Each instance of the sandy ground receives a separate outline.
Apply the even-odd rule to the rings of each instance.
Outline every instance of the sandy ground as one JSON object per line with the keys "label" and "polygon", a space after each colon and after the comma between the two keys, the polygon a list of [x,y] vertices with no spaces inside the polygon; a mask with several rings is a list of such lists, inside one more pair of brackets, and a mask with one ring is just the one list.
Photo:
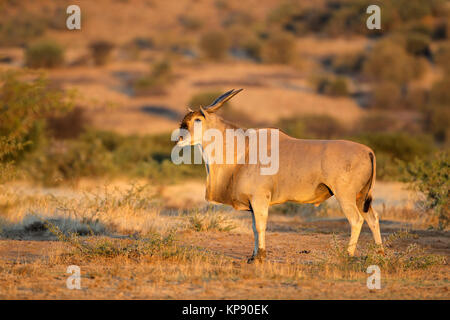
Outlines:
{"label": "sandy ground", "polygon": [[[202,232],[184,231],[176,235],[177,245],[196,248],[222,258],[229,262],[211,271],[211,263],[207,267],[187,262],[179,263],[154,261],[150,258],[143,261],[134,261],[115,259],[106,260],[71,258],[62,261],[59,257],[65,253],[65,244],[55,241],[38,241],[0,240],[0,299],[7,299],[448,299],[450,295],[449,265],[440,265],[427,270],[400,274],[382,274],[382,288],[378,290],[369,290],[366,285],[367,275],[361,272],[349,277],[343,277],[338,273],[329,272],[322,276],[315,276],[307,273],[307,267],[325,258],[329,252],[333,238],[343,245],[348,240],[349,228],[345,219],[317,219],[310,221],[291,216],[273,215],[269,217],[267,237],[268,260],[262,265],[248,265],[246,261],[252,250],[253,238],[251,232],[220,232],[214,231]],[[411,230],[415,238],[401,240],[395,244],[395,250],[404,250],[412,243],[422,246],[428,253],[443,255],[448,259],[450,255],[450,233],[428,230]],[[70,290],[66,288],[67,268],[71,263],[81,267],[82,290]],[[405,227],[400,222],[382,221],[381,228],[383,238]],[[370,231],[365,225],[358,245],[360,249],[372,243]],[[250,223],[250,217],[240,217]],[[227,272],[225,276],[219,276],[223,270]],[[262,271],[269,275],[258,276]]]}

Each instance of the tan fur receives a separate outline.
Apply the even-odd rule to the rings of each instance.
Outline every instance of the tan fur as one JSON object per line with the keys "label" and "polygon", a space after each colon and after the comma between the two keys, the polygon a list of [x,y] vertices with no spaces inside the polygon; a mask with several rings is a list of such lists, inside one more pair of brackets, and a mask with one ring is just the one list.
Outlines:
{"label": "tan fur", "polygon": [[[351,226],[351,236],[348,248],[349,255],[354,255],[359,234],[365,218],[368,223],[376,242],[382,251],[378,215],[371,206],[369,201],[368,212],[363,212],[364,201],[370,198],[375,178],[375,158],[374,153],[368,146],[345,140],[316,140],[296,139],[279,132],[279,172],[274,175],[260,175],[260,164],[210,164],[209,172],[206,189],[206,200],[217,203],[228,204],[239,210],[248,210],[252,212],[255,241],[255,246],[252,257],[249,262],[262,259],[265,254],[265,232],[269,206],[290,201],[301,203],[310,203],[318,205],[334,194]],[[222,131],[225,137],[225,129],[238,127],[228,123],[214,113],[219,108],[215,106],[212,111],[208,109],[188,113],[183,120],[181,127],[192,131],[194,119],[201,119],[203,131],[212,128]],[[246,156],[248,160],[248,139],[246,139]],[[235,149],[235,158],[243,155],[237,155]]]}

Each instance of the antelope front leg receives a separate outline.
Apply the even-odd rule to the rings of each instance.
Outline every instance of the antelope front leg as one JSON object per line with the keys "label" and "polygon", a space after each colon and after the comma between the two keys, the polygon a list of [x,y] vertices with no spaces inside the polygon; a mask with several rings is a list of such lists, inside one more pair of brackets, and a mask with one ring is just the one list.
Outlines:
{"label": "antelope front leg", "polygon": [[248,263],[254,263],[255,261],[262,262],[266,256],[265,243],[265,233],[268,215],[268,203],[261,202],[257,201],[252,202],[252,226],[254,234],[254,238],[255,242],[252,256],[248,259]]}

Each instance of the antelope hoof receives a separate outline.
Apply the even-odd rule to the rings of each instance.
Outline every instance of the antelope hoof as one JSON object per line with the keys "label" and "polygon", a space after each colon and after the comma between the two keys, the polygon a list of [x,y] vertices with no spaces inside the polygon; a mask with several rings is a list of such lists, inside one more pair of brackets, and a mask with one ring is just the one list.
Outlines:
{"label": "antelope hoof", "polygon": [[250,264],[254,264],[256,262],[262,263],[263,262],[265,257],[266,257],[266,251],[263,249],[259,249],[256,255],[253,254],[248,260],[247,263]]}
{"label": "antelope hoof", "polygon": [[377,254],[383,255],[384,257],[385,253],[384,249],[385,248],[382,247],[378,248],[376,252],[377,252]]}

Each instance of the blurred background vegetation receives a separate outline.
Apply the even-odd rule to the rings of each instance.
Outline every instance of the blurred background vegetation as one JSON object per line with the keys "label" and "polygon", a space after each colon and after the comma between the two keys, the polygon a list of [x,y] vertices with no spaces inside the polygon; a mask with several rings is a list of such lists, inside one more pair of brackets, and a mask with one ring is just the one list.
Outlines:
{"label": "blurred background vegetation", "polygon": [[[204,176],[204,168],[198,165],[176,166],[169,161],[172,144],[168,127],[163,127],[163,120],[176,127],[187,105],[194,108],[208,103],[230,86],[245,86],[248,91],[263,86],[264,76],[255,76],[250,80],[223,80],[224,74],[212,74],[222,82],[203,84],[200,75],[194,84],[195,90],[184,91],[182,69],[190,68],[192,73],[199,74],[222,65],[226,69],[233,65],[279,68],[271,74],[283,74],[287,69],[307,82],[299,89],[311,95],[357,104],[362,113],[351,126],[331,113],[314,114],[313,106],[306,112],[281,113],[282,106],[273,105],[270,112],[280,112],[273,122],[253,119],[252,115],[260,105],[254,104],[254,112],[243,112],[232,102],[221,112],[224,117],[243,126],[276,125],[293,137],[320,139],[348,139],[366,144],[375,150],[377,157],[378,178],[382,180],[401,180],[420,184],[421,191],[430,195],[429,207],[438,207],[439,215],[448,215],[450,120],[450,13],[448,0],[402,0],[380,1],[369,0],[277,1],[265,0],[254,4],[236,1],[181,1],[179,10],[157,1],[105,0],[98,4],[102,13],[91,4],[82,5],[82,31],[68,31],[65,27],[67,1],[44,1],[30,5],[14,0],[2,0],[0,6],[0,179],[29,179],[47,185],[75,182],[83,177],[126,176],[147,178],[158,184]],[[315,52],[314,43],[340,41],[344,43],[363,42],[361,49]],[[134,124],[154,128],[151,132],[124,134],[118,128],[127,125],[126,114],[142,112]],[[101,123],[116,109],[94,108],[118,102],[131,106],[117,116],[123,119],[105,129]],[[381,6],[381,30],[368,30],[366,9],[371,3]],[[140,11],[149,15],[154,24],[146,26],[133,23]],[[106,96],[98,85],[125,96],[127,100]],[[123,21],[116,21],[113,10],[122,12]],[[87,99],[91,89],[96,92],[95,99]],[[303,105],[302,100],[289,103]],[[85,81],[85,88],[76,86]]]}

